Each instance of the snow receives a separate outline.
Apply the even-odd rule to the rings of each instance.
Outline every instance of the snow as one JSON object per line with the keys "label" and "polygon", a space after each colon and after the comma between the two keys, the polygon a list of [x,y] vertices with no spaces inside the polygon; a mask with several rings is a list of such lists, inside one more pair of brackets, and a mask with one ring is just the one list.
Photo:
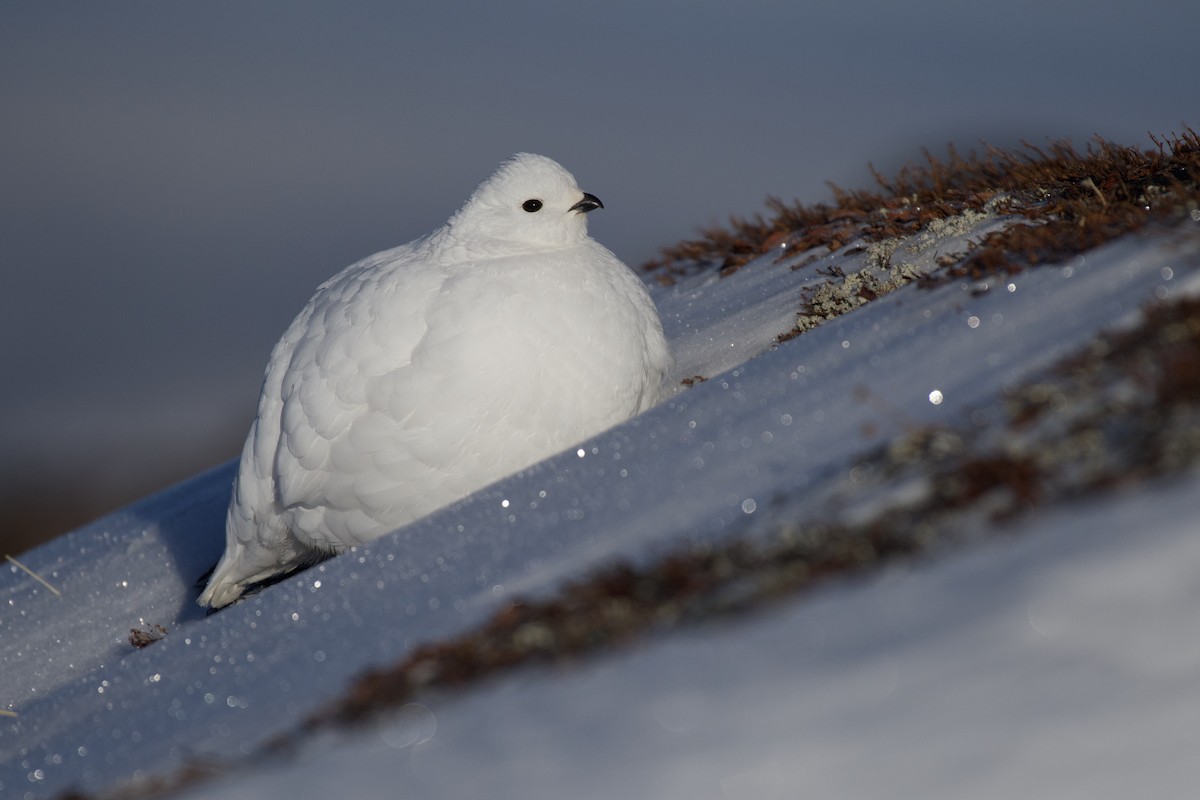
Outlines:
{"label": "snow", "polygon": [[[854,457],[920,423],[954,424],[1108,328],[1130,324],[1146,301],[1196,291],[1200,251],[1194,236],[1128,237],[1062,265],[1035,269],[992,285],[907,286],[775,347],[774,336],[791,329],[804,287],[870,266],[871,254],[852,247],[812,260],[768,254],[725,278],[702,272],[653,289],[678,361],[676,378],[707,377],[654,410],[372,544],[318,566],[210,617],[194,605],[194,581],[218,559],[233,467],[228,464],[23,555],[22,562],[62,591],[58,597],[13,565],[0,570],[0,705],[18,716],[0,718],[0,793],[42,798],[73,788],[97,791],[211,758],[235,760],[323,706],[366,668],[399,660],[415,645],[469,630],[515,596],[544,595],[618,557],[640,563],[690,542],[756,535],[801,518],[863,512],[836,490]],[[318,736],[301,759],[272,761],[195,790],[197,796],[320,795],[335,789],[361,797],[392,796],[407,783],[416,796],[570,794],[574,796],[774,796],[794,787],[846,797],[1011,794],[1125,796],[1131,787],[1167,793],[1190,775],[1183,757],[1199,682],[1193,615],[1197,550],[1188,537],[1200,512],[1192,478],[1153,493],[1036,515],[1020,524],[1022,536],[991,541],[914,567],[832,586],[740,625],[712,625],[648,641],[636,651],[589,660],[567,674],[523,671],[455,697],[405,709],[398,723],[367,734]],[[906,264],[929,270],[934,258],[1011,221],[990,216],[897,246]],[[157,624],[170,630],[164,639],[138,651],[127,643],[129,629]]]}
{"label": "snow", "polygon": [[1058,513],[1032,526],[1018,539],[993,542],[934,564],[892,569],[862,585],[833,586],[796,605],[741,626],[713,625],[563,674],[530,672],[445,704],[412,704],[395,720],[355,736],[319,738],[286,763],[269,764],[253,777],[234,776],[185,795],[192,798],[329,797],[353,779],[356,797],[516,797],[793,798],[799,796],[873,798],[955,798],[1188,796],[1200,774],[1194,758],[1200,690],[1200,542],[1193,523],[1199,479],[1171,490]]}

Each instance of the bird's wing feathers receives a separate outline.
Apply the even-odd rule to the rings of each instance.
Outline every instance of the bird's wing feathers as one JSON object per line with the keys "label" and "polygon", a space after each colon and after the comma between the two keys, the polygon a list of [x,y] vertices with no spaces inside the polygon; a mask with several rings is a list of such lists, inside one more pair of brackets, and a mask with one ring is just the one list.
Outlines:
{"label": "bird's wing feathers", "polygon": [[[294,344],[276,401],[264,396],[260,417],[279,419],[274,427],[261,420],[259,434],[278,439],[270,461],[279,512],[295,535],[315,546],[348,547],[459,498],[462,494],[639,411],[658,388],[639,384],[647,369],[638,362],[647,337],[638,335],[643,289],[628,285],[615,294],[607,284],[623,279],[624,266],[596,244],[587,261],[572,253],[524,256],[440,269],[418,264],[404,272],[404,296],[387,295],[386,285],[370,286],[353,276],[325,285]],[[598,404],[588,429],[579,427],[580,403]],[[328,542],[317,530],[341,530],[348,540]],[[595,269],[601,255],[611,260],[612,269]],[[593,336],[566,335],[582,329],[595,331]]]}
{"label": "bird's wing feathers", "polygon": [[[361,513],[363,481],[376,470],[374,456],[395,446],[395,420],[385,394],[374,388],[377,381],[394,381],[407,370],[411,351],[426,331],[423,310],[444,280],[443,271],[424,265],[399,264],[395,270],[347,271],[342,280],[327,284],[314,300],[313,313],[303,322],[304,332],[297,340],[280,387],[277,410],[259,409],[279,416],[279,440],[273,454],[272,471],[277,485],[278,509],[298,536],[315,536],[312,514],[289,513],[294,509],[325,509],[322,524],[350,538],[325,543],[344,548],[377,531],[369,503]],[[395,293],[389,284],[404,267],[404,293]],[[329,517],[343,517],[340,525]]]}

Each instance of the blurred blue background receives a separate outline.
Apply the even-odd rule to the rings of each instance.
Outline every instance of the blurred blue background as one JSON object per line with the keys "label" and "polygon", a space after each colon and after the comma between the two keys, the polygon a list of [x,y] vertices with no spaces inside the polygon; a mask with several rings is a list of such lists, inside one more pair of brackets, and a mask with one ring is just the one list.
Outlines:
{"label": "blurred blue background", "polygon": [[831,198],[826,180],[847,188],[872,187],[868,161],[886,173],[952,141],[962,149],[1069,138],[1082,146],[1094,133],[1128,145],[1200,123],[1200,5],[1191,0],[1113,3],[1031,0],[981,4],[938,2],[807,2],[401,3],[349,2],[6,2],[0,6],[0,327],[0,538],[9,552],[235,455],[253,412],[262,369],[273,343],[319,282],[355,259],[424,234],[445,220],[504,156],[525,149],[559,159],[607,208],[590,218],[592,234],[634,267],[698,228],[760,211],[768,194],[817,203]]}

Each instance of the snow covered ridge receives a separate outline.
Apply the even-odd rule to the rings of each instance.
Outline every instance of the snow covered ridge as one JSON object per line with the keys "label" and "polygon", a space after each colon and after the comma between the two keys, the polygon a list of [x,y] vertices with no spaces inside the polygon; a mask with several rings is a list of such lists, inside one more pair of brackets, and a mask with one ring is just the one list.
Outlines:
{"label": "snow covered ridge", "polygon": [[[342,733],[344,724],[422,709],[441,720],[434,741],[454,748],[451,721],[460,702],[505,703],[488,688],[506,680],[549,689],[566,675],[588,675],[608,655],[670,647],[681,627],[720,650],[726,632],[755,625],[764,607],[792,607],[805,588],[937,551],[941,564],[953,542],[1022,530],[1065,501],[1161,482],[1195,468],[1200,364],[1200,240],[1194,171],[1169,186],[1174,205],[1141,233],[1053,257],[1059,219],[1023,211],[998,190],[950,215],[903,200],[888,214],[828,215],[822,243],[784,246],[797,233],[782,233],[770,251],[721,270],[677,263],[653,289],[676,357],[677,393],[657,409],[356,552],[331,560],[210,617],[193,608],[195,578],[217,558],[231,471],[224,467],[26,554],[23,563],[62,592],[57,596],[14,566],[0,571],[0,664],[7,717],[0,721],[0,793],[43,798],[75,790],[107,797],[169,793],[189,785],[194,796],[227,796],[245,780],[260,796],[278,794],[320,730],[322,769],[360,797],[394,795],[395,780],[368,781],[397,761],[337,768],[361,744]],[[1091,212],[1117,205],[1121,186],[1098,175],[1072,201],[1040,192],[1041,213],[1063,214],[1074,201]],[[540,716],[534,703],[522,719],[564,741],[605,742],[603,729]],[[996,270],[985,256],[1002,239],[1050,230],[1049,244],[1015,252]],[[473,727],[501,741],[509,723],[476,716]],[[1170,506],[1200,517],[1200,502],[1182,494]],[[443,775],[441,796],[470,796],[452,789],[465,775]],[[284,794],[309,797],[317,790],[298,779]],[[566,673],[513,668],[533,664],[569,664]],[[899,267],[913,279],[876,290]],[[797,320],[836,310],[794,336]],[[630,694],[628,707],[652,707],[658,700]],[[866,232],[874,224],[906,226],[882,236]],[[824,286],[844,287],[842,309]],[[948,198],[954,182],[949,171],[938,182]],[[688,674],[708,674],[693,658]]]}
{"label": "snow covered ridge", "polygon": [[[702,238],[665,248],[661,257],[643,266],[665,284],[692,270],[717,264],[725,276],[762,254],[776,253],[781,260],[799,253],[834,252],[853,244],[855,249],[871,248],[883,267],[898,243],[915,235],[938,239],[947,220],[970,224],[981,212],[1016,214],[1036,223],[1036,227],[1015,227],[993,233],[972,247],[969,258],[951,250],[938,253],[939,274],[926,279],[945,280],[1017,272],[1031,265],[1059,261],[1101,245],[1152,222],[1172,224],[1195,217],[1200,176],[1200,135],[1189,128],[1183,134],[1151,139],[1157,149],[1143,150],[1096,139],[1082,155],[1068,142],[1053,143],[1046,151],[1026,143],[1026,154],[990,148],[981,156],[962,157],[952,146],[945,163],[926,151],[927,166],[906,168],[892,180],[875,173],[882,191],[845,191],[834,185],[835,205],[788,203],[772,197],[767,204],[773,216],[730,220],[729,227],[704,230]],[[851,286],[859,303],[873,300],[874,288]],[[894,282],[917,278],[911,269],[890,276]]]}

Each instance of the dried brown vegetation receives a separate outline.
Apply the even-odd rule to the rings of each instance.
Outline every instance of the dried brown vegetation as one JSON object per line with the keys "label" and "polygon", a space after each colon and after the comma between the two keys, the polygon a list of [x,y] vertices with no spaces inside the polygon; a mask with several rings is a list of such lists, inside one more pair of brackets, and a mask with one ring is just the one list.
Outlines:
{"label": "dried brown vegetation", "polygon": [[916,550],[914,539],[892,526],[881,524],[854,531],[842,526],[813,525],[758,545],[743,540],[672,554],[643,569],[620,563],[564,588],[547,600],[510,603],[479,629],[417,649],[401,663],[363,675],[336,705],[309,720],[308,727],[358,722],[412,700],[429,689],[452,688],[493,676],[516,665],[567,663],[593,650],[613,648],[654,630],[672,627],[690,620],[710,619],[760,605],[766,599],[788,595],[803,587],[832,575],[845,574],[882,559],[906,555]]}
{"label": "dried brown vegetation", "polygon": [[148,624],[144,623],[141,627],[131,629],[128,639],[129,643],[133,646],[140,649],[160,640],[168,634],[167,629],[160,624]]}
{"label": "dried brown vegetation", "polygon": [[845,191],[833,185],[834,203],[809,205],[768,199],[769,215],[731,219],[727,227],[703,230],[701,237],[664,248],[660,257],[644,265],[666,283],[697,268],[716,266],[724,276],[768,252],[782,251],[789,255],[824,247],[831,252],[857,240],[869,242],[915,234],[932,221],[975,210],[998,198],[1004,211],[1042,224],[1016,227],[990,236],[965,259],[946,262],[946,278],[1013,272],[1090,249],[1154,221],[1169,222],[1196,208],[1200,193],[1200,136],[1189,128],[1182,134],[1161,139],[1150,137],[1156,148],[1144,150],[1095,139],[1082,154],[1067,142],[1054,143],[1044,150],[1027,143],[1022,153],[987,147],[982,155],[962,156],[951,146],[944,161],[927,152],[925,165],[905,167],[891,180],[875,172],[880,191]]}

